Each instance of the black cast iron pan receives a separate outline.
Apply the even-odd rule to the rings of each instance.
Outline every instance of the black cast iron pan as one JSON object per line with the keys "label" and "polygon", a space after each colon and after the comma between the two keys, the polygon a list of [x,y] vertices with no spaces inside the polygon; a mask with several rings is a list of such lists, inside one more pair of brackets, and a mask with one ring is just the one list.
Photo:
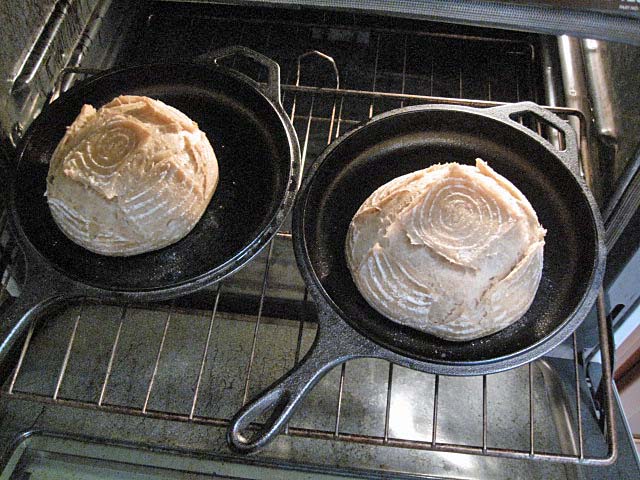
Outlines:
{"label": "black cast iron pan", "polygon": [[[522,103],[483,110],[456,106],[420,106],[403,108],[375,117],[328,147],[313,166],[294,207],[293,230],[295,254],[306,283],[318,309],[318,332],[313,346],[297,367],[238,413],[229,427],[228,440],[235,449],[246,453],[260,448],[270,441],[285,424],[308,391],[334,366],[355,357],[378,357],[420,371],[450,375],[475,375],[492,373],[515,367],[539,357],[560,343],[572,333],[592,307],[604,271],[605,259],[601,221],[596,204],[580,176],[575,134],[566,122],[533,103]],[[484,159],[491,167],[514,183],[529,199],[547,231],[542,280],[532,306],[522,319],[504,330],[488,337],[466,342],[450,342],[392,322],[374,310],[359,293],[351,277],[344,255],[345,238],[351,219],[364,200],[380,186],[398,176],[439,163],[454,162],[473,164],[477,157]],[[564,133],[566,150],[561,151],[513,118],[522,114],[530,114]],[[268,412],[272,415],[254,436],[243,434],[249,424]]]}
{"label": "black cast iron pan", "polygon": [[[92,78],[74,87],[44,109],[28,130],[17,152],[17,164],[10,175],[8,205],[11,225],[26,260],[26,276],[21,295],[0,320],[0,361],[33,319],[50,304],[79,297],[131,301],[164,299],[191,292],[221,279],[239,268],[259,252],[278,230],[290,209],[301,178],[300,150],[295,132],[280,103],[279,66],[270,59],[243,47],[230,47],[212,54],[199,63],[145,65],[110,71]],[[205,213],[193,230],[179,242],[157,251],[130,257],[108,257],[92,253],[67,239],[54,223],[44,194],[50,156],[85,103],[98,108],[120,94],[143,95],[158,99],[177,108],[196,121],[212,143],[218,160],[220,174],[218,186]],[[239,72],[217,65],[216,60],[236,54],[244,55],[264,65],[268,71],[268,83],[265,88]]]}

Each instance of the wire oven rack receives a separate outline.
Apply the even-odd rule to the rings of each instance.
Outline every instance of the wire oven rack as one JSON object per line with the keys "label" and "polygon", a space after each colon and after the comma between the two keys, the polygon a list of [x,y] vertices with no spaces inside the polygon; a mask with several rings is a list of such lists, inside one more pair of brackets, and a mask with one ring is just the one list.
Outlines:
{"label": "wire oven rack", "polygon": [[[287,76],[282,87],[283,103],[298,132],[305,164],[311,164],[323,147],[362,121],[389,109],[413,104],[441,103],[481,107],[500,106],[504,101],[539,100],[534,80],[536,46],[527,41],[476,35],[377,28],[369,30],[364,40],[358,28],[347,26],[330,29],[326,23],[288,22],[287,27],[309,32],[305,46],[294,55],[280,46],[268,49],[279,26],[275,20],[255,18],[212,17],[208,20],[200,16],[190,22],[218,21],[243,25],[238,37],[227,42],[243,44],[248,31],[259,28],[267,38],[259,49],[280,61]],[[252,384],[261,329],[270,323],[289,322],[297,325],[293,363],[300,361],[314,335],[315,325],[306,290],[299,279],[292,280],[293,287],[279,285],[280,271],[274,271],[274,252],[289,264],[294,264],[289,228],[285,225],[268,247],[265,254],[246,268],[262,271],[252,279],[252,290],[248,295],[241,285],[244,271],[193,297],[159,305],[130,305],[118,307],[115,332],[108,351],[106,367],[94,381],[97,386],[96,394],[91,400],[63,392],[70,359],[79,338],[78,327],[85,319],[83,313],[88,307],[80,306],[69,330],[53,388],[46,392],[20,389],[20,377],[39,329],[32,326],[26,337],[15,369],[1,394],[12,398],[184,422],[227,427],[230,415],[201,415],[197,407],[202,400],[201,387],[206,370],[212,368],[208,359],[211,342],[221,318],[253,323],[249,358],[239,380],[238,403],[243,406],[255,392]],[[603,303],[601,297],[597,306],[603,364],[604,400],[602,408],[593,412],[601,417],[607,449],[605,454],[591,455],[586,451],[583,429],[585,383],[583,363],[577,335],[573,334],[570,344],[570,355],[573,365],[573,405],[577,428],[577,450],[570,453],[547,452],[535,449],[534,364],[527,364],[528,386],[528,448],[497,448],[488,443],[489,426],[487,376],[483,376],[481,386],[482,407],[481,444],[473,445],[443,441],[438,438],[440,384],[443,377],[435,375],[432,399],[432,427],[430,438],[415,439],[401,438],[390,433],[390,412],[396,366],[387,363],[386,402],[382,434],[342,431],[344,384],[349,381],[350,362],[341,365],[332,424],[319,429],[287,425],[284,435],[392,447],[588,465],[605,465],[613,462],[617,453],[613,412],[609,350]],[[158,341],[151,363],[142,403],[136,406],[109,402],[111,378],[119,352],[122,333],[129,313],[141,310],[164,316]],[[192,396],[180,409],[153,407],[156,380],[166,366],[163,360],[170,325],[181,312],[204,312],[208,318],[202,350],[192,357],[191,367],[198,373],[193,377]],[[513,71],[505,76],[490,76],[469,82],[470,75],[454,53],[444,72],[436,55],[423,62],[419,60],[421,42],[435,42],[444,46],[467,44],[489,46],[511,54]],[[367,83],[349,84],[348,76],[340,75],[344,66],[330,45],[346,41],[362,41],[371,46],[372,73]],[[51,100],[72,83],[69,79],[95,73],[101,69],[72,66],[61,72]],[[5,234],[3,239],[1,304],[8,296],[11,242]],[[578,118],[582,137],[586,134],[585,117],[581,111],[563,107],[547,107],[560,116]],[[530,119],[521,120],[547,137],[546,127]],[[233,65],[247,71],[260,80],[260,72],[251,71],[251,66],[237,64]],[[154,18],[147,19],[147,32],[154,29]],[[4,230],[7,216],[2,213],[0,231]],[[580,142],[584,150],[588,142]],[[132,365],[130,375],[136,374]]]}

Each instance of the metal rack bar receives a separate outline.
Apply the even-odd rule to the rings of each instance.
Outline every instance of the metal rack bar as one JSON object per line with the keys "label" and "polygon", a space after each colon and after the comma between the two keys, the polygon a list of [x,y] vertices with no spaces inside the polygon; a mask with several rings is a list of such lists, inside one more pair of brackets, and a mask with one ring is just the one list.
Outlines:
{"label": "metal rack bar", "polygon": [[529,454],[532,458],[535,454],[534,453],[534,403],[533,380],[533,376],[532,363],[528,363],[528,368],[529,395],[529,442],[530,446],[529,450]]}
{"label": "metal rack bar", "polygon": [[20,355],[9,385],[8,391],[9,395],[13,393],[15,383],[22,366],[26,353],[30,344],[31,340],[35,327],[35,323],[31,323],[31,325],[29,329],[24,343],[22,347]]}
{"label": "metal rack bar", "polygon": [[163,333],[156,357],[154,367],[151,378],[149,382],[142,410],[142,413],[147,413],[147,409],[155,379],[157,373],[160,360],[171,319],[173,311],[173,308],[168,314],[164,326]]}
{"label": "metal rack bar", "polygon": [[118,327],[114,340],[111,351],[104,379],[102,385],[100,394],[98,402],[98,406],[102,406],[105,397],[106,391],[112,370],[113,364],[119,341],[121,333],[124,320],[126,316],[127,310],[126,305],[122,310]]}
{"label": "metal rack bar", "polygon": [[[531,454],[529,452],[511,449],[488,447],[484,453],[482,447],[444,443],[435,443],[413,440],[390,438],[385,442],[384,437],[347,433],[341,433],[336,437],[333,432],[322,430],[294,427],[289,427],[290,435],[323,440],[333,440],[338,439],[342,441],[370,445],[387,446],[400,448],[448,453],[458,453],[476,455],[483,454],[495,457],[548,461],[567,464],[576,464],[594,466],[602,466],[609,465],[616,459],[607,457],[581,459],[578,455],[561,454],[541,451]],[[191,421],[188,415],[158,411],[135,409],[105,403],[100,409],[102,411],[167,420],[179,421],[221,427],[228,427],[229,419],[195,416]],[[75,400],[63,399],[59,398],[55,400],[51,396],[16,391],[12,394],[14,398],[26,400],[35,400],[45,404],[61,405],[85,409],[96,409],[96,404]],[[254,430],[260,425],[253,425]]]}
{"label": "metal rack bar", "polygon": [[271,260],[273,252],[274,241],[272,240],[269,244],[267,258],[263,278],[262,288],[255,326],[252,341],[251,353],[248,365],[245,374],[244,390],[242,403],[243,407],[247,403],[250,386],[250,378],[255,357],[258,334],[264,305],[264,301],[268,284],[268,277]]}
{"label": "metal rack bar", "polygon": [[[283,92],[287,92],[334,96],[342,98],[347,97],[378,99],[391,99],[399,101],[410,101],[420,103],[428,103],[466,106],[480,108],[488,108],[506,105],[510,102],[474,99],[465,99],[427,95],[387,92],[375,91],[375,81],[372,91],[347,89],[338,89],[327,87],[285,84],[280,86]],[[580,110],[570,107],[563,107],[548,105],[539,105],[551,112],[562,115],[576,116],[582,125],[586,120],[584,113]],[[65,68],[63,72],[70,72],[92,74],[100,72],[101,70],[81,68]],[[295,102],[290,116],[291,120],[295,119]],[[580,129],[581,134],[586,133],[584,128],[581,124]],[[360,123],[358,120],[353,122]],[[347,120],[343,118],[343,122]]]}
{"label": "metal rack bar", "polygon": [[343,394],[345,378],[346,370],[346,363],[342,363],[341,367],[341,371],[339,383],[338,396],[337,404],[335,425],[334,432],[334,437],[337,438],[340,436],[340,427],[341,411]]}
{"label": "metal rack bar", "polygon": [[333,71],[335,75],[335,90],[340,90],[340,78],[338,69],[334,59],[330,56],[324,53],[317,50],[312,50],[307,52],[306,52],[297,57],[296,67],[296,85],[299,86],[301,79],[301,63],[303,59],[310,57],[316,56],[326,61],[332,65]]}
{"label": "metal rack bar", "polygon": [[[376,84],[378,72],[379,59],[380,51],[380,44],[381,36],[379,33],[378,36],[376,46],[376,51],[374,63],[374,70],[372,88],[372,92],[376,92]],[[374,100],[372,97],[369,112],[369,118],[372,118],[374,110]]]}
{"label": "metal rack bar", "polygon": [[608,442],[608,455],[609,463],[611,463],[617,458],[618,448],[615,425],[615,416],[613,401],[613,366],[611,362],[611,346],[609,342],[607,326],[607,319],[604,294],[602,288],[598,295],[596,303],[598,313],[599,329],[603,375],[601,382],[603,382],[605,394],[603,398],[605,404],[604,407],[606,431],[606,438]]}
{"label": "metal rack bar", "polygon": [[222,288],[222,284],[219,284],[216,290],[216,294],[215,301],[210,320],[209,325],[206,342],[203,350],[201,363],[197,380],[194,391],[194,394],[189,416],[190,419],[193,419],[198,399],[200,387],[208,353],[214,323],[219,303],[220,295]]}
{"label": "metal rack bar", "polygon": [[333,102],[332,109],[331,118],[329,128],[329,132],[327,141],[327,145],[331,144],[331,143],[333,139],[333,131],[335,118],[337,101],[337,97],[335,97]]}
{"label": "metal rack bar", "polygon": [[338,116],[338,122],[336,128],[336,132],[335,136],[337,139],[340,135],[340,128],[342,121],[342,114],[344,102],[344,97],[340,97],[340,104]]}
{"label": "metal rack bar", "polygon": [[310,107],[309,112],[307,119],[307,123],[304,140],[301,158],[302,162],[302,167],[303,169],[306,162],[307,152],[311,127],[312,118],[315,100],[315,95],[312,94]]}
{"label": "metal rack bar", "polygon": [[393,370],[394,364],[389,362],[388,375],[387,387],[386,406],[385,410],[384,433],[384,443],[387,443],[389,439],[389,430],[390,414],[392,393],[393,377]]}
{"label": "metal rack bar", "polygon": [[438,412],[438,401],[439,391],[440,375],[436,374],[435,377],[434,393],[433,408],[432,431],[431,448],[435,449],[437,445],[437,434]]}
{"label": "metal rack bar", "polygon": [[[304,318],[301,318],[299,321],[295,355],[294,356],[294,367],[299,363],[300,359],[302,342],[304,326]],[[308,290],[305,286],[303,297],[303,304],[305,307],[308,300]],[[289,434],[289,421],[285,426],[284,434],[287,435]]]}
{"label": "metal rack bar", "polygon": [[65,374],[73,345],[76,335],[78,325],[83,311],[82,305],[78,314],[76,317],[72,330],[65,353],[62,365],[57,380],[53,397],[54,400],[58,398],[59,391]]}
{"label": "metal rack bar", "polygon": [[[336,90],[332,88],[300,85],[292,85],[286,84],[281,86],[282,90],[291,92],[312,94],[333,95],[343,97],[359,97],[377,99],[394,99],[400,101],[404,100],[420,103],[427,103],[457,105],[474,107],[479,108],[487,108],[505,105],[510,103],[500,101],[446,97],[427,95],[388,92],[345,89]],[[583,112],[574,108],[545,105],[540,106],[554,113],[575,116],[584,121],[585,117]]]}

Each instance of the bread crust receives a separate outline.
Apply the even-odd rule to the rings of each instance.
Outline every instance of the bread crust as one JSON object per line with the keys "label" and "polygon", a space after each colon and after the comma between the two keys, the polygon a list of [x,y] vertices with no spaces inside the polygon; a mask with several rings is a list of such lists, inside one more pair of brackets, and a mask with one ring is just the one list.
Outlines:
{"label": "bread crust", "polygon": [[129,256],[156,250],[176,242],[188,234],[199,220],[209,204],[218,182],[218,163],[210,142],[195,122],[178,110],[157,100],[141,96],[119,96],[98,110],[86,104],[53,153],[49,167],[46,196],[54,220],[63,233],[74,242],[95,253],[111,256]]}
{"label": "bread crust", "polygon": [[348,232],[345,247],[347,262],[356,286],[370,305],[391,320],[448,340],[465,341],[489,335],[507,327],[523,316],[533,302],[542,274],[545,230],[538,221],[535,211],[527,199],[510,181],[496,173],[482,159],[477,159],[475,167],[456,163],[440,164],[399,177],[378,188],[362,205],[353,217]]}

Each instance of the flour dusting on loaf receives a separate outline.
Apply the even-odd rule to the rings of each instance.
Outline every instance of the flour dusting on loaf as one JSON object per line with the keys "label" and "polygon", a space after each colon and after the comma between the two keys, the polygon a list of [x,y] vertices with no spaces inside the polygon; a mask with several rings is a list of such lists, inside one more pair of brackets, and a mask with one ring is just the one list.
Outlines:
{"label": "flour dusting on loaf", "polygon": [[189,233],[205,211],[218,183],[218,164],[211,144],[198,125],[177,109],[151,98],[140,96],[119,96],[98,110],[86,104],[55,150],[50,163],[46,195],[54,220],[67,237],[90,251],[109,256],[129,256],[162,248],[179,240]]}
{"label": "flour dusting on loaf", "polygon": [[441,164],[399,177],[378,188],[362,205],[354,216],[348,231],[345,249],[348,266],[358,289],[370,305],[391,320],[448,340],[465,341],[489,335],[507,327],[522,317],[532,303],[542,275],[544,238],[546,232],[539,223],[535,212],[528,200],[510,181],[496,173],[480,158],[474,166],[453,163]]}

